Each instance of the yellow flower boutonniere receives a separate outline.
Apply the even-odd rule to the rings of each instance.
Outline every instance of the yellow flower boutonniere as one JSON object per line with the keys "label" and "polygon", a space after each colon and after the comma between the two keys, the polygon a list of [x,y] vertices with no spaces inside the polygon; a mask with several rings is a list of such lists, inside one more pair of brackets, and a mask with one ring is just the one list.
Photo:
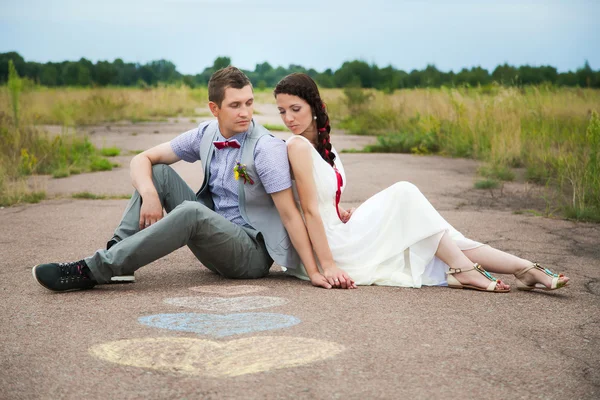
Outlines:
{"label": "yellow flower boutonniere", "polygon": [[250,177],[247,172],[246,169],[246,165],[239,162],[236,162],[236,164],[233,169],[234,173],[234,178],[239,181],[240,177],[244,180],[245,185],[248,181],[251,185],[255,183],[254,182]]}

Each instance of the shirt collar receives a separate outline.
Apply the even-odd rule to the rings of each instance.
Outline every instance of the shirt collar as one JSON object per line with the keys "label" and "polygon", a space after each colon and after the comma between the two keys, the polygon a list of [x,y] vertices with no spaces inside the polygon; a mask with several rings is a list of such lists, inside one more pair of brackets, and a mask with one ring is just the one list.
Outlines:
{"label": "shirt collar", "polygon": [[221,133],[219,127],[217,138],[218,141],[227,141],[235,139],[241,144],[239,145],[243,144],[244,141],[247,136],[248,131],[241,133],[239,133],[233,136],[228,139],[224,138],[224,137]]}

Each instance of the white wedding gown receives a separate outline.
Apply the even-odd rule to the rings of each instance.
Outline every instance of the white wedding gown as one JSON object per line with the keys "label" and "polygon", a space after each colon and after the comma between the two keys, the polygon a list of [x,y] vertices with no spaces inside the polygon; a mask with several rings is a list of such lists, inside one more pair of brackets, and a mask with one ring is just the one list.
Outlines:
{"label": "white wedding gown", "polygon": [[[318,199],[319,210],[333,258],[339,268],[343,269],[359,285],[377,285],[411,287],[417,288],[426,285],[447,285],[446,280],[447,265],[435,256],[439,242],[444,232],[448,232],[461,250],[472,249],[484,245],[466,238],[443,219],[415,185],[407,182],[399,182],[374,195],[356,209],[347,223],[342,222],[337,213],[335,203],[337,187],[337,179],[335,171],[319,154],[312,146],[313,173]],[[309,279],[303,267],[294,270],[289,268],[286,272],[302,279]],[[344,188],[347,181],[340,158],[336,157],[335,164],[343,179]],[[295,184],[293,190],[297,205],[301,209]],[[301,136],[292,136],[287,142],[294,140],[308,140]]]}

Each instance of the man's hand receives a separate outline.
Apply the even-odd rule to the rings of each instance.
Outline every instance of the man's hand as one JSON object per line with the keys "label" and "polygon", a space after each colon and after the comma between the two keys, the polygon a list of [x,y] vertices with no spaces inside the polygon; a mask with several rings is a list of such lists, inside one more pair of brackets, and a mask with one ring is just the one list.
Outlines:
{"label": "man's hand", "polygon": [[158,164],[164,164],[169,165],[181,160],[174,152],[171,147],[170,142],[165,142],[134,156],[130,164],[130,172],[134,188],[140,193],[142,200],[142,205],[140,211],[139,229],[141,230],[163,218],[163,210],[155,187],[152,178],[152,166]]}
{"label": "man's hand", "polygon": [[356,289],[357,285],[353,281],[346,272],[336,266],[325,269],[323,274],[332,287],[336,288],[351,289]]}
{"label": "man's hand", "polygon": [[325,289],[330,289],[332,288],[331,284],[329,284],[328,280],[320,273],[315,273],[310,276],[310,280],[313,286],[327,288]]}
{"label": "man's hand", "polygon": [[155,195],[149,195],[143,198],[141,207],[140,214],[139,226],[140,230],[146,228],[155,223],[163,217],[163,208],[160,202],[158,195],[154,194]]}

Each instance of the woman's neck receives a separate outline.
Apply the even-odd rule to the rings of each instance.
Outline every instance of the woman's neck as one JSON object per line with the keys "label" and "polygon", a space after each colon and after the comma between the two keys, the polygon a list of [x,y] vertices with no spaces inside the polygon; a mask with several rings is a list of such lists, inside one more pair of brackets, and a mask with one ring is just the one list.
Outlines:
{"label": "woman's neck", "polygon": [[316,149],[318,135],[317,133],[316,124],[313,123],[307,130],[300,134],[302,136],[309,140],[313,145]]}

